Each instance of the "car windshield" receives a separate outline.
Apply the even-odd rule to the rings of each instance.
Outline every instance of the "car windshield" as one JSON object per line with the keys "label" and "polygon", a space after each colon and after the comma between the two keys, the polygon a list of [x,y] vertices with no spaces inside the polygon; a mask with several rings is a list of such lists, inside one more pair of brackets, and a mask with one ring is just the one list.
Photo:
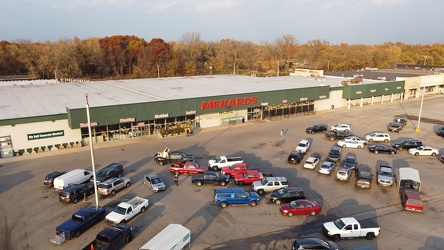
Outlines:
{"label": "car windshield", "polygon": [[279,189],[277,192],[278,195],[282,195],[286,193],[287,192],[283,189]]}
{"label": "car windshield", "polygon": [[126,209],[119,206],[117,206],[113,211],[119,214],[124,215],[125,215],[126,211]]}
{"label": "car windshield", "polygon": [[261,184],[264,185],[268,183],[269,182],[265,179],[261,181]]}
{"label": "car windshield", "polygon": [[299,142],[298,147],[306,147],[306,144],[304,143],[300,143]]}
{"label": "car windshield", "polygon": [[347,163],[351,164],[355,163],[355,160],[350,158],[347,158],[345,161],[345,163]]}
{"label": "car windshield", "polygon": [[236,165],[232,165],[228,168],[231,170],[233,170],[235,166]]}
{"label": "car windshield", "polygon": [[98,172],[96,176],[97,177],[105,177],[106,176],[106,172],[104,171],[102,172]]}
{"label": "car windshield", "polygon": [[217,163],[218,163],[223,159],[219,158],[218,158],[214,161]]}
{"label": "car windshield", "polygon": [[334,222],[334,223],[337,228],[340,229],[344,228],[345,224],[341,219],[339,219]]}
{"label": "car windshield", "polygon": [[156,184],[161,183],[161,180],[158,178],[153,178],[151,181],[152,184]]}
{"label": "car windshield", "polygon": [[391,177],[391,173],[382,171],[379,173],[382,177],[383,176]]}

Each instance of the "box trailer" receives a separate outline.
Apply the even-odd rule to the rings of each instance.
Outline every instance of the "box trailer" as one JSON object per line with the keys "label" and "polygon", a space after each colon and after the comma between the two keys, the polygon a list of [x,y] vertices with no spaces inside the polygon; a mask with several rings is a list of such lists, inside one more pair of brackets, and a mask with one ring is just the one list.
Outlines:
{"label": "box trailer", "polygon": [[170,224],[149,241],[138,250],[170,250],[190,249],[190,241],[191,239],[190,230],[183,226],[179,224]]}
{"label": "box trailer", "polygon": [[415,169],[407,167],[403,167],[398,169],[397,181],[398,187],[398,192],[402,189],[412,189],[417,191],[420,192],[421,184],[420,178],[419,171]]}

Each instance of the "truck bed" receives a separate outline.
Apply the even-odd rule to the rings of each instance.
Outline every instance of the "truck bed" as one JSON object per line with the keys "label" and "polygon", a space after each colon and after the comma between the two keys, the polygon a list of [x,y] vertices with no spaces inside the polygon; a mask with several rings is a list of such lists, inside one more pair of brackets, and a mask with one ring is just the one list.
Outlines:
{"label": "truck bed", "polygon": [[368,228],[379,228],[379,225],[377,223],[370,219],[365,220],[359,221],[361,226],[361,229]]}

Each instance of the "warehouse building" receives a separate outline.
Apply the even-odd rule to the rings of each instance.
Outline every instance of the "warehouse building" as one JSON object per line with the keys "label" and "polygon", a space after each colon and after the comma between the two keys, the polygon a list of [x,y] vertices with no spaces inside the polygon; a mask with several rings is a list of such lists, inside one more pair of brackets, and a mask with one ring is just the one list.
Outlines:
{"label": "warehouse building", "polygon": [[142,136],[165,136],[179,134],[201,128],[239,124],[253,120],[259,120],[311,115],[318,111],[334,108],[347,108],[401,100],[404,91],[405,81],[387,81],[362,79],[358,82],[342,77],[324,76],[316,74],[261,78],[257,77],[226,75],[147,79],[58,83],[54,80],[22,81],[8,81],[0,83],[0,133],[1,157],[18,156],[24,154],[82,146],[89,143],[86,101],[88,97],[93,139],[96,143]]}

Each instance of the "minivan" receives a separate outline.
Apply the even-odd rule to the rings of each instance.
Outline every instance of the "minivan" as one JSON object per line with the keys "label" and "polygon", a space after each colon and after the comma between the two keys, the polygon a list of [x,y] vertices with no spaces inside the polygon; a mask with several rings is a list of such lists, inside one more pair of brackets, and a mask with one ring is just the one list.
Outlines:
{"label": "minivan", "polygon": [[96,174],[96,181],[99,183],[107,180],[113,177],[121,177],[123,173],[123,167],[121,164],[117,163],[113,163],[98,171]]}
{"label": "minivan", "polygon": [[240,188],[216,188],[214,192],[214,204],[218,205],[224,208],[231,204],[236,205],[249,205],[255,207],[259,202],[259,195],[255,192],[248,192]]}

